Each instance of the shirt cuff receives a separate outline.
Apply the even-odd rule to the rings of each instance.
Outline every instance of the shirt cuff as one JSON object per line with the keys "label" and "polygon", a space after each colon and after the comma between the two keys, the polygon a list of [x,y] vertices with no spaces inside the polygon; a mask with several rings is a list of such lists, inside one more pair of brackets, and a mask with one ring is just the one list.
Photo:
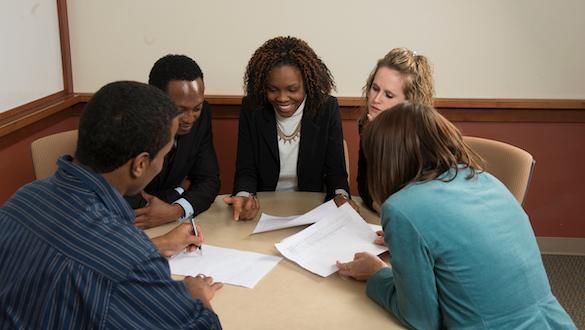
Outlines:
{"label": "shirt cuff", "polygon": [[182,195],[183,194],[185,190],[181,187],[177,187],[173,189],[180,195]]}
{"label": "shirt cuff", "polygon": [[391,267],[383,267],[375,273],[371,275],[368,279],[366,283],[366,293],[369,297],[383,306],[385,305],[382,298],[384,295],[380,289],[386,287],[389,283],[393,283],[394,278],[393,271]]}
{"label": "shirt cuff", "polygon": [[336,194],[334,195],[340,194],[346,197],[347,198],[349,198],[349,195],[345,189],[335,189],[334,193]]}
{"label": "shirt cuff", "polygon": [[250,197],[251,193],[245,191],[241,191],[239,192],[234,196],[239,197]]}
{"label": "shirt cuff", "polygon": [[174,204],[178,204],[183,208],[184,214],[183,216],[178,218],[177,221],[181,223],[186,219],[193,215],[194,211],[192,206],[185,198],[181,198],[172,203]]}

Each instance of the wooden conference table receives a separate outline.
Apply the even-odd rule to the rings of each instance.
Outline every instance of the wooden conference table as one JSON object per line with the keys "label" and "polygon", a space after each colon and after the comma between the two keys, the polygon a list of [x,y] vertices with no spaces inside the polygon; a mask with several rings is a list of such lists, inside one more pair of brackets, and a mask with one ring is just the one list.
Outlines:
{"label": "wooden conference table", "polygon": [[[217,292],[212,302],[214,310],[218,314],[224,328],[228,330],[235,329],[403,329],[400,323],[390,314],[367,297],[365,293],[365,283],[342,277],[335,273],[325,279],[308,271],[285,258],[252,289],[227,285]],[[232,209],[223,202],[223,196],[218,196],[209,210],[201,214],[197,219],[203,230],[206,244],[279,256],[274,244],[308,226],[302,226],[251,235],[259,217],[250,221],[234,221],[232,217]],[[282,216],[302,214],[319,205],[325,196],[321,193],[299,192],[264,192],[258,194],[262,212],[269,214]],[[379,217],[364,207],[359,198],[354,198],[360,206],[360,213],[368,222],[379,224]],[[147,230],[146,234],[152,237],[166,233],[177,224],[172,223]],[[183,277],[172,276],[177,280]]]}

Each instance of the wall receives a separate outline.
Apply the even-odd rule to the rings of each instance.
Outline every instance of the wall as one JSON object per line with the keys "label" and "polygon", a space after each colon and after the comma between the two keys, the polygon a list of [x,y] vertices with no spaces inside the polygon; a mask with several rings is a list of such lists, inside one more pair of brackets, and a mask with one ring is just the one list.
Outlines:
{"label": "wall", "polygon": [[114,80],[127,79],[145,81],[154,61],[167,53],[183,53],[194,57],[204,70],[208,95],[241,95],[244,68],[253,51],[269,38],[279,35],[291,35],[305,38],[330,68],[337,82],[339,96],[359,96],[365,80],[377,60],[393,47],[408,47],[428,56],[434,64],[438,98],[526,98],[585,99],[585,21],[581,18],[585,10],[585,0],[550,1],[546,0],[508,0],[395,1],[389,0],[339,1],[325,0],[267,1],[259,0],[237,1],[222,0],[206,1],[178,0],[111,0],[89,1],[70,0],[68,4],[74,84],[75,92],[93,92],[106,83]]}
{"label": "wall", "polygon": [[30,144],[35,140],[42,137],[56,133],[73,129],[77,129],[82,106],[77,106],[73,108],[56,114],[0,138],[0,205],[4,203],[19,187],[32,181],[35,180],[30,147]]}
{"label": "wall", "polygon": [[[525,207],[537,236],[585,238],[585,203],[585,185],[580,174],[585,165],[585,121],[574,123],[496,122],[472,121],[456,118],[448,109],[444,111],[465,134],[495,139],[516,145],[529,151],[537,161],[535,171],[527,196]],[[58,114],[3,138],[0,144],[0,183],[0,205],[19,187],[33,180],[34,176],[30,154],[30,143],[40,137],[57,132],[77,128],[81,104],[72,109]],[[213,122],[214,142],[218,156],[222,184],[220,193],[230,193],[232,190],[237,141],[237,123],[238,105],[213,105]],[[353,195],[358,195],[356,181],[359,140],[355,118],[351,108],[344,107],[342,111],[344,137],[348,144],[350,163],[350,188]]]}
{"label": "wall", "polygon": [[495,139],[515,145],[529,151],[536,161],[535,169],[529,189],[525,205],[537,235],[544,236],[585,237],[585,206],[583,202],[585,195],[585,181],[580,174],[585,167],[585,123],[484,123],[465,122],[457,123],[464,134]]}
{"label": "wall", "polygon": [[[585,166],[585,123],[482,122],[462,121],[454,121],[464,134],[494,139],[515,145],[529,151],[537,162],[524,206],[530,217],[531,222],[537,236],[585,238],[585,185],[580,175]],[[214,119],[213,124],[214,140],[220,164],[222,185],[221,193],[232,193],[235,158],[237,139],[237,118]],[[344,137],[348,145],[350,161],[350,187],[352,195],[358,195],[356,179],[359,138],[355,119],[349,118],[343,120]],[[238,109],[234,105],[233,112]],[[230,108],[228,105],[221,108]]]}
{"label": "wall", "polygon": [[21,0],[17,1],[2,1],[0,16],[0,47],[1,51],[0,60],[0,113],[21,105],[58,92],[64,89],[57,1],[53,0]]}

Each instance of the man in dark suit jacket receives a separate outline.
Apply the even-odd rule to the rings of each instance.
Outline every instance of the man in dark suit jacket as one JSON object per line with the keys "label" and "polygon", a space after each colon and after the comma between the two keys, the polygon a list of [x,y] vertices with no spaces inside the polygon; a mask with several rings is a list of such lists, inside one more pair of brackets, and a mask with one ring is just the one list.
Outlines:
{"label": "man in dark suit jacket", "polygon": [[208,209],[218,193],[220,185],[217,159],[213,144],[211,125],[211,113],[209,104],[204,101],[204,90],[203,73],[195,61],[185,55],[167,55],[156,62],[150,72],[149,83],[166,92],[175,103],[180,111],[179,126],[173,147],[165,159],[161,172],[147,186],[141,195],[126,198],[135,210],[136,217],[135,226],[142,228],[148,228],[173,221],[181,221],[189,217],[194,216]]}

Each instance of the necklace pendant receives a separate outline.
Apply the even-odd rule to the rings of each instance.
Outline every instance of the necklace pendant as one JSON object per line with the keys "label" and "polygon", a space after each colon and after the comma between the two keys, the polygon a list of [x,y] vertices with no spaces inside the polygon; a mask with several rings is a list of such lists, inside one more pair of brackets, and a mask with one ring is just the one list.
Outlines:
{"label": "necklace pendant", "polygon": [[299,123],[294,130],[290,135],[285,134],[280,126],[280,125],[277,124],[277,130],[278,140],[283,141],[283,143],[291,143],[291,144],[296,141],[296,140],[300,135],[300,130],[301,124],[299,121]]}

